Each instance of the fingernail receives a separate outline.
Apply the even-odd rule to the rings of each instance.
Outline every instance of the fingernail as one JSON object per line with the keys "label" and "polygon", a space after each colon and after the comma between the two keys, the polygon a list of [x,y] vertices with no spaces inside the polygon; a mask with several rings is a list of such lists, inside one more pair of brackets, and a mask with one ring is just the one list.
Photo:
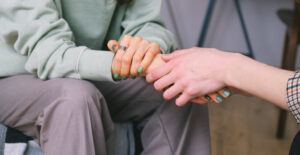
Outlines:
{"label": "fingernail", "polygon": [[138,73],[140,73],[144,70],[143,69],[141,66],[138,70]]}
{"label": "fingernail", "polygon": [[216,97],[217,101],[221,102],[220,103],[224,100],[219,96]]}
{"label": "fingernail", "polygon": [[125,80],[128,78],[125,76],[123,76],[122,79]]}
{"label": "fingernail", "polygon": [[231,93],[227,90],[223,90],[224,97],[225,95],[227,97],[231,95]]}
{"label": "fingernail", "polygon": [[119,79],[119,74],[114,74],[114,78],[117,79]]}
{"label": "fingernail", "polygon": [[131,78],[134,79],[137,77],[132,75]]}
{"label": "fingernail", "polygon": [[112,51],[114,51],[116,47],[115,43],[112,47]]}
{"label": "fingernail", "polygon": [[207,95],[205,95],[205,97],[207,100],[211,100],[211,97]]}

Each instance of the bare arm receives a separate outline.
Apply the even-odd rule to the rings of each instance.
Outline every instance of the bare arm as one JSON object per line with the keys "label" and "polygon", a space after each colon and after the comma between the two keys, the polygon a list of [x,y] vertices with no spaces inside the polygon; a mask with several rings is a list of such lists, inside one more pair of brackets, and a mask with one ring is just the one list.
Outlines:
{"label": "bare arm", "polygon": [[285,98],[286,96],[286,86],[288,78],[293,74],[293,72],[280,69],[270,66],[264,64],[251,59],[240,54],[225,52],[215,49],[194,48],[190,49],[177,51],[169,55],[166,55],[162,57],[167,63],[159,68],[155,69],[147,75],[147,82],[155,82],[154,85],[157,90],[162,90],[167,89],[164,93],[164,98],[172,98],[178,96],[176,102],[177,105],[182,106],[192,99],[198,96],[202,96],[209,93],[216,92],[226,86],[232,87],[269,101],[283,108],[288,109]]}
{"label": "bare arm", "polygon": [[231,67],[228,68],[226,83],[228,85],[239,89],[253,95],[266,100],[275,104],[285,109],[289,109],[286,103],[286,87],[288,79],[292,76],[293,72],[284,70],[267,65],[251,59],[245,56],[241,55],[236,55],[235,53]]}

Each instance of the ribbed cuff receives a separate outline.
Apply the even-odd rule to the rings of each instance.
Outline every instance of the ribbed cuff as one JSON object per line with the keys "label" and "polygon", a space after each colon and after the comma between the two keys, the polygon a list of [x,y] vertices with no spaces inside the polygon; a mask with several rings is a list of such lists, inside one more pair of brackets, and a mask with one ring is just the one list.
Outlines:
{"label": "ribbed cuff", "polygon": [[112,79],[111,67],[114,55],[114,53],[107,51],[101,51],[88,49],[84,49],[84,50],[80,56],[78,64],[78,71],[81,79],[85,79],[97,81],[109,81],[114,82],[113,77]]}

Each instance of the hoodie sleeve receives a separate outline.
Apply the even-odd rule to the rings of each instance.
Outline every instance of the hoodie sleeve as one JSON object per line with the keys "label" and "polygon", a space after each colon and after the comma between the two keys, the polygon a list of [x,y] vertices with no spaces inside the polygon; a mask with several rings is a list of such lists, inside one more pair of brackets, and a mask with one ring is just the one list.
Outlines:
{"label": "hoodie sleeve", "polygon": [[0,38],[4,43],[9,45],[18,53],[22,54],[28,58],[25,67],[27,71],[37,75],[40,79],[47,79],[61,77],[67,77],[81,79],[85,79],[101,81],[113,81],[111,74],[111,65],[114,54],[111,52],[93,50],[83,46],[77,47],[74,42],[74,36],[67,22],[62,18],[57,4],[52,0],[0,0]]}

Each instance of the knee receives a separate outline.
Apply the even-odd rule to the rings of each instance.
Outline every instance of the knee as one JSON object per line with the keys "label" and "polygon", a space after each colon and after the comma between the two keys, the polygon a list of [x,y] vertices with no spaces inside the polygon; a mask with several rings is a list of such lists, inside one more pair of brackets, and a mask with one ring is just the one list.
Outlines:
{"label": "knee", "polygon": [[60,105],[59,106],[60,108],[66,112],[73,112],[78,114],[82,112],[88,108],[98,106],[99,103],[103,97],[101,93],[99,91],[94,85],[87,81],[70,79],[59,79],[55,81],[52,81],[56,83],[54,85],[55,89],[57,95],[57,93],[59,94],[58,101]]}

